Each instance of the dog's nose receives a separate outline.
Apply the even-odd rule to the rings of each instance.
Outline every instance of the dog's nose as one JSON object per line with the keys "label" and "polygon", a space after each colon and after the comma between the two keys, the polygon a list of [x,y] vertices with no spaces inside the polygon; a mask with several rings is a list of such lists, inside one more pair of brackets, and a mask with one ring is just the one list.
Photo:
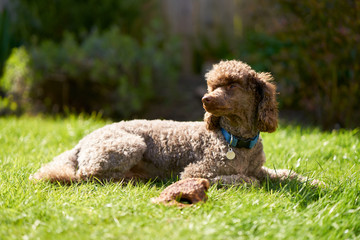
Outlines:
{"label": "dog's nose", "polygon": [[208,103],[212,101],[212,97],[208,95],[206,95],[202,98],[202,102],[204,103]]}

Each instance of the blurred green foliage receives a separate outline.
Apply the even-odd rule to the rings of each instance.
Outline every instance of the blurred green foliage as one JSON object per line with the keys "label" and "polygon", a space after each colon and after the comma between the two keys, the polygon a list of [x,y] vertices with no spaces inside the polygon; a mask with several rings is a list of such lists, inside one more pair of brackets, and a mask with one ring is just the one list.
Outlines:
{"label": "blurred green foliage", "polygon": [[5,114],[14,113],[19,114],[30,107],[29,90],[32,80],[31,71],[29,65],[30,58],[25,48],[21,46],[20,48],[14,49],[11,54],[6,63],[4,70],[4,75],[0,79],[0,88],[6,92],[6,96],[0,96],[0,114]]}
{"label": "blurred green foliage", "polygon": [[[17,105],[22,109],[32,112],[43,112],[58,113],[69,107],[71,111],[82,112],[101,112],[105,117],[128,118],[135,113],[141,110],[149,100],[155,97],[157,88],[172,88],[176,77],[178,63],[176,58],[172,58],[176,51],[174,42],[170,40],[164,42],[160,34],[150,34],[141,42],[128,35],[122,33],[116,25],[105,31],[94,30],[78,44],[73,34],[68,33],[59,44],[52,41],[42,41],[40,45],[29,48],[30,61],[18,62],[24,59],[20,54],[25,52],[24,48],[14,50],[6,65],[5,73],[0,85],[7,91],[9,86],[16,86],[15,82],[23,80],[20,85],[29,90],[29,94],[19,94],[8,90],[9,96],[30,97],[32,104],[25,109],[22,103],[23,99],[16,101]],[[28,79],[32,81],[23,81]]]}
{"label": "blurred green foliage", "polygon": [[[167,35],[164,24],[150,14],[157,11],[153,1],[136,0],[128,1],[104,0],[100,5],[98,1],[33,1],[19,0],[17,6],[18,20],[14,23],[15,35],[18,39],[26,40],[25,46],[14,50],[7,61],[0,87],[6,93],[0,106],[6,112],[37,112],[60,113],[64,111],[85,112],[101,112],[105,117],[122,118],[128,118],[142,110],[149,101],[155,98],[168,98],[162,90],[174,87],[179,69],[179,45],[176,39]],[[12,90],[16,83],[21,83],[27,94]],[[24,53],[29,60],[23,61]]]}
{"label": "blurred green foliage", "polygon": [[343,127],[348,126],[354,126],[360,123],[360,110],[358,106],[360,94],[360,2],[353,0],[340,1],[336,0],[319,1],[313,0],[298,1],[292,0],[280,0],[281,5],[284,12],[292,15],[293,24],[288,24],[284,31],[278,33],[277,37],[282,41],[289,41],[289,45],[282,48],[278,56],[284,61],[289,60],[291,72],[284,72],[284,78],[290,79],[292,75],[298,75],[300,80],[295,88],[299,96],[296,100],[301,107],[314,114],[318,122],[326,128],[332,127],[335,123]]}
{"label": "blurred green foliage", "polygon": [[13,25],[13,33],[15,38],[26,43],[30,41],[37,42],[48,39],[56,41],[62,41],[65,32],[71,32],[76,34],[76,36],[86,35],[95,26],[100,29],[106,29],[113,25],[117,25],[121,29],[123,33],[129,34],[133,36],[140,37],[143,32],[138,30],[149,20],[156,7],[154,0],[124,0],[120,1],[114,0],[104,0],[100,1],[94,0],[79,0],[75,1],[71,0],[38,0],[34,1],[28,0],[13,0],[16,12],[17,20]]}
{"label": "blurred green foliage", "polygon": [[[262,28],[255,29],[251,26],[247,26],[239,48],[237,55],[248,62],[259,70],[272,72],[279,86],[281,108],[303,109],[313,116],[315,121],[326,129],[336,127],[355,127],[360,125],[360,110],[358,106],[360,94],[360,2],[352,0],[341,1],[335,0],[328,0],[324,1],[310,0],[299,1],[293,0],[268,1],[267,6],[271,6],[273,13]],[[273,24],[274,20],[278,24]]]}
{"label": "blurred green foliage", "polygon": [[3,66],[3,64],[8,56],[9,48],[10,35],[9,30],[10,25],[9,18],[8,10],[4,8],[1,12],[0,10],[0,44],[0,74],[1,74]]}

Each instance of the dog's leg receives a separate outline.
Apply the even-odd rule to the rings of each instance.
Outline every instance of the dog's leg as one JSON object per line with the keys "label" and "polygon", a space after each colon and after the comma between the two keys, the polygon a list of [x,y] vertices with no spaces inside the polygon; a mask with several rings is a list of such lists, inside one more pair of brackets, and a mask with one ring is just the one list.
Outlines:
{"label": "dog's leg", "polygon": [[54,160],[41,168],[33,175],[29,177],[31,181],[42,180],[54,182],[64,182],[66,183],[93,178],[98,178],[99,180],[110,179],[118,180],[122,179],[127,171],[128,171],[141,160],[146,149],[146,143],[142,137],[128,133],[124,131],[106,131],[102,134],[96,134],[96,136],[88,135],[73,149],[65,152],[54,158]]}
{"label": "dog's leg", "polygon": [[210,180],[211,184],[234,185],[243,185],[245,184],[258,186],[259,184],[259,180],[254,177],[250,176],[246,176],[243,174],[226,175],[222,175],[218,176],[216,171],[214,170],[217,169],[210,164],[202,164],[196,163],[194,164],[189,164],[184,170],[181,174],[181,179],[192,178],[205,178],[209,180]]}
{"label": "dog's leg", "polygon": [[113,133],[106,132],[106,136],[101,136],[97,135],[96,138],[87,139],[81,144],[81,148],[78,155],[78,166],[77,175],[82,179],[88,179],[94,177],[100,180],[109,179],[120,180],[124,178],[127,171],[128,171],[134,166],[142,160],[146,148],[146,144],[143,138],[134,134],[130,134],[124,131],[118,132]]}
{"label": "dog's leg", "polygon": [[65,152],[54,158],[53,161],[45,165],[38,170],[35,174],[31,175],[29,179],[33,181],[43,180],[47,181],[56,182],[63,182],[67,183],[78,180],[78,176],[76,176],[77,162],[77,156],[78,150],[75,148]]}

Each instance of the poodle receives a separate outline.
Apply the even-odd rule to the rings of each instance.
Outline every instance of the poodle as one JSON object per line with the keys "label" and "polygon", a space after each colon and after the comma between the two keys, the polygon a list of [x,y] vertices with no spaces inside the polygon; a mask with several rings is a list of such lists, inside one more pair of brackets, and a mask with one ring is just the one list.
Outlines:
{"label": "poodle", "polygon": [[177,176],[181,179],[194,178],[204,178],[213,183],[230,185],[251,184],[258,185],[267,178],[280,180],[297,179],[306,182],[306,178],[288,170],[272,170],[264,167],[265,157],[260,132],[272,132],[276,130],[278,119],[278,111],[276,97],[276,88],[269,73],[256,73],[248,64],[235,60],[218,62],[205,76],[209,90],[202,99],[203,106],[206,112],[203,122],[179,122],[168,120],[139,120],[123,121],[105,126],[87,135],[72,149],[60,154],[29,178],[36,180],[46,180],[54,182],[74,182],[91,179],[122,181],[134,180],[167,179]]}

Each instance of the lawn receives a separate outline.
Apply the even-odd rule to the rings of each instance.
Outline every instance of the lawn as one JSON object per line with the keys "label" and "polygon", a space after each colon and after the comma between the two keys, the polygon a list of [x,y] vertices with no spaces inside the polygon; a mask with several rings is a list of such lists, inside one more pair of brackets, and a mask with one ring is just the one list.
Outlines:
{"label": "lawn", "polygon": [[208,193],[208,202],[184,209],[155,205],[150,202],[150,198],[155,197],[170,183],[149,183],[124,186],[114,183],[101,184],[92,182],[68,186],[46,183],[32,184],[28,179],[29,175],[58,154],[74,146],[82,136],[108,123],[96,117],[72,117],[66,119],[33,117],[12,118],[0,118],[0,239],[173,239],[360,239],[360,130],[344,130],[329,132],[322,132],[318,129],[282,124],[276,132],[271,134],[262,134],[267,160],[266,166],[272,168],[289,168],[304,175],[320,179],[326,183],[328,187],[321,189],[315,189],[305,184],[300,185],[293,182],[288,184],[268,183],[259,188],[234,187],[225,189],[212,186]]}

